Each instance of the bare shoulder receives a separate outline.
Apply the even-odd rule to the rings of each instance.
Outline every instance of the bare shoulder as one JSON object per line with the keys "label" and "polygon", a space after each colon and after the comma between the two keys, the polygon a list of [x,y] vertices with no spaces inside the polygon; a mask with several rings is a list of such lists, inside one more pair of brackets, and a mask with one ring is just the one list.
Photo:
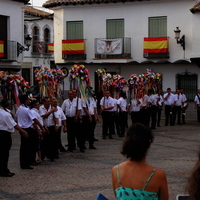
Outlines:
{"label": "bare shoulder", "polygon": [[165,171],[159,168],[156,168],[156,170],[155,177],[156,177],[161,180],[165,180],[166,178],[166,173],[164,172]]}

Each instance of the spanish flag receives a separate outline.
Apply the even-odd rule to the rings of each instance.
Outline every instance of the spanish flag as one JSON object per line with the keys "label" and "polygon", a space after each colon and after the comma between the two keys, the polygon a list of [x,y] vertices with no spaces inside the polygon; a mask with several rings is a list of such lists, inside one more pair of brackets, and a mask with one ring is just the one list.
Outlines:
{"label": "spanish flag", "polygon": [[159,38],[144,38],[144,53],[168,53],[168,37],[161,37]]}
{"label": "spanish flag", "polygon": [[0,39],[0,57],[4,57],[4,41],[1,41]]}
{"label": "spanish flag", "polygon": [[52,43],[48,43],[48,48],[47,52],[51,53],[54,52],[54,44]]}
{"label": "spanish flag", "polygon": [[62,54],[84,54],[84,39],[79,39],[81,40],[62,40]]}

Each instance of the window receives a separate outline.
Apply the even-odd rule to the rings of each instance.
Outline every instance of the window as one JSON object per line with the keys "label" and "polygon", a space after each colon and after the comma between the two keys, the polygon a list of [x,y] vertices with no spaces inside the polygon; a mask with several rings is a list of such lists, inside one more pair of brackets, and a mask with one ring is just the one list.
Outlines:
{"label": "window", "polygon": [[112,39],[117,38],[124,38],[124,19],[107,19],[106,22],[106,38],[109,39],[114,38]]}
{"label": "window", "polygon": [[67,34],[66,39],[69,40],[83,39],[83,21],[67,21],[66,28],[67,28],[66,33]]}
{"label": "window", "polygon": [[161,17],[149,17],[149,31],[148,36],[153,38],[154,37],[167,37],[167,17],[165,16]]}
{"label": "window", "polygon": [[[148,20],[148,37],[150,38],[154,38],[167,37],[167,16],[161,16],[157,17],[149,17]],[[165,52],[167,53],[144,53],[144,57],[147,58],[169,58],[169,52]]]}
{"label": "window", "polygon": [[50,30],[47,28],[45,28],[44,31],[44,44],[45,42],[44,48],[44,52],[47,53],[48,51],[48,43],[50,43]]}
{"label": "window", "polygon": [[[84,52],[84,44],[83,28],[83,21],[67,21],[66,24],[66,40],[82,40],[83,47],[81,47]],[[74,59],[72,60],[76,59],[78,60],[81,59],[86,59],[86,55],[84,54],[76,54],[78,53],[74,54],[73,53],[71,54],[63,54],[63,59]],[[75,41],[74,45],[77,42]]]}
{"label": "window", "polygon": [[[33,35],[32,39],[33,43],[33,53],[37,53],[41,51],[39,51],[40,49],[39,34],[39,28],[36,26],[34,26],[33,29]],[[39,44],[39,49],[38,47]]]}

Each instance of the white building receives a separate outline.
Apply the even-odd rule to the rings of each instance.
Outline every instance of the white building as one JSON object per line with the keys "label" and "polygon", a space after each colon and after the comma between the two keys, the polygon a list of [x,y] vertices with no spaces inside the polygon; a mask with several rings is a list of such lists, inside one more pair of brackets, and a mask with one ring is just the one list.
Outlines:
{"label": "white building", "polygon": [[[49,46],[54,44],[53,32],[53,14],[44,11],[33,7],[31,6],[25,6],[24,9],[24,37],[28,36],[29,34],[32,39],[31,45],[29,51],[25,51],[24,54],[24,61],[21,69],[21,73],[24,78],[32,84],[30,85],[34,85],[36,84],[35,80],[34,71],[37,67],[44,66],[48,67],[49,68],[55,68],[53,50],[53,46]],[[50,48],[47,47],[52,47]]]}
{"label": "white building", "polygon": [[[200,82],[198,77],[200,76],[200,28],[199,24],[200,20],[200,14],[197,0],[142,0],[138,1],[118,0],[93,0],[47,0],[43,7],[54,10],[54,26],[55,62],[57,66],[70,68],[75,63],[80,63],[85,65],[89,69],[93,84],[97,90],[95,71],[99,68],[105,68],[107,72],[118,73],[127,79],[132,74],[141,74],[145,72],[147,68],[163,74],[163,90],[169,87],[174,91],[179,87],[184,88],[188,99],[192,100],[196,93],[196,89],[200,87]],[[162,37],[168,37],[168,51],[164,53],[148,53],[144,54],[144,38],[159,38]],[[84,38],[84,53],[78,54],[68,54],[62,53],[62,40],[80,40]],[[103,51],[99,50],[99,42],[105,41],[101,39],[104,38],[107,42],[112,38],[122,38],[122,45],[118,53],[116,47],[110,56],[108,51]],[[174,30],[178,27],[181,29],[181,37],[185,35],[185,48],[176,42]],[[69,80],[65,80],[66,84],[69,89]]]}
{"label": "white building", "polygon": [[0,34],[0,70],[3,71],[9,71],[11,72],[20,70],[23,60],[23,56],[22,54],[18,54],[19,50],[19,45],[24,43],[23,26],[24,28],[24,15],[23,8],[24,4],[27,4],[29,0],[1,0],[0,5],[0,25],[1,29]]}

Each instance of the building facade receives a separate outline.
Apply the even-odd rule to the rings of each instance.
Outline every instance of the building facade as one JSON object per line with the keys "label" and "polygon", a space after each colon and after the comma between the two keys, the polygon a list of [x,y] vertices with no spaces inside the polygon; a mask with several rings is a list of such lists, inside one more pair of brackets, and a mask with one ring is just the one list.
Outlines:
{"label": "building facade", "polygon": [[[88,0],[75,1],[65,0],[60,1],[54,0],[49,0],[44,3],[43,7],[54,10],[54,44],[56,44],[54,50],[55,62],[58,67],[65,67],[70,69],[71,65],[78,63],[84,64],[88,68],[90,72],[93,85],[97,82],[95,72],[98,68],[105,68],[107,72],[111,72],[113,74],[118,73],[127,79],[132,74],[143,74],[148,68],[163,75],[163,91],[170,87],[174,92],[176,88],[184,88],[189,100],[193,100],[197,88],[200,88],[200,82],[198,77],[200,76],[199,62],[200,54],[200,29],[199,24],[200,18],[200,14],[198,6],[198,1],[194,0],[142,0],[138,1],[116,0],[94,0],[96,1]],[[156,38],[156,40],[165,40],[165,47],[149,46],[150,42]],[[71,53],[67,51],[65,44],[71,42],[76,46],[71,48]],[[176,40],[174,30],[181,30],[180,38]],[[67,78],[65,84],[68,89],[71,87]],[[76,53],[74,53],[73,48],[75,48]]]}
{"label": "building facade", "polygon": [[0,13],[0,24],[1,28],[0,35],[0,70],[3,71],[9,71],[11,72],[20,70],[23,60],[23,54],[19,53],[19,45],[24,44],[23,25],[24,27],[24,15],[23,8],[24,4],[27,4],[29,0],[1,0]]}

